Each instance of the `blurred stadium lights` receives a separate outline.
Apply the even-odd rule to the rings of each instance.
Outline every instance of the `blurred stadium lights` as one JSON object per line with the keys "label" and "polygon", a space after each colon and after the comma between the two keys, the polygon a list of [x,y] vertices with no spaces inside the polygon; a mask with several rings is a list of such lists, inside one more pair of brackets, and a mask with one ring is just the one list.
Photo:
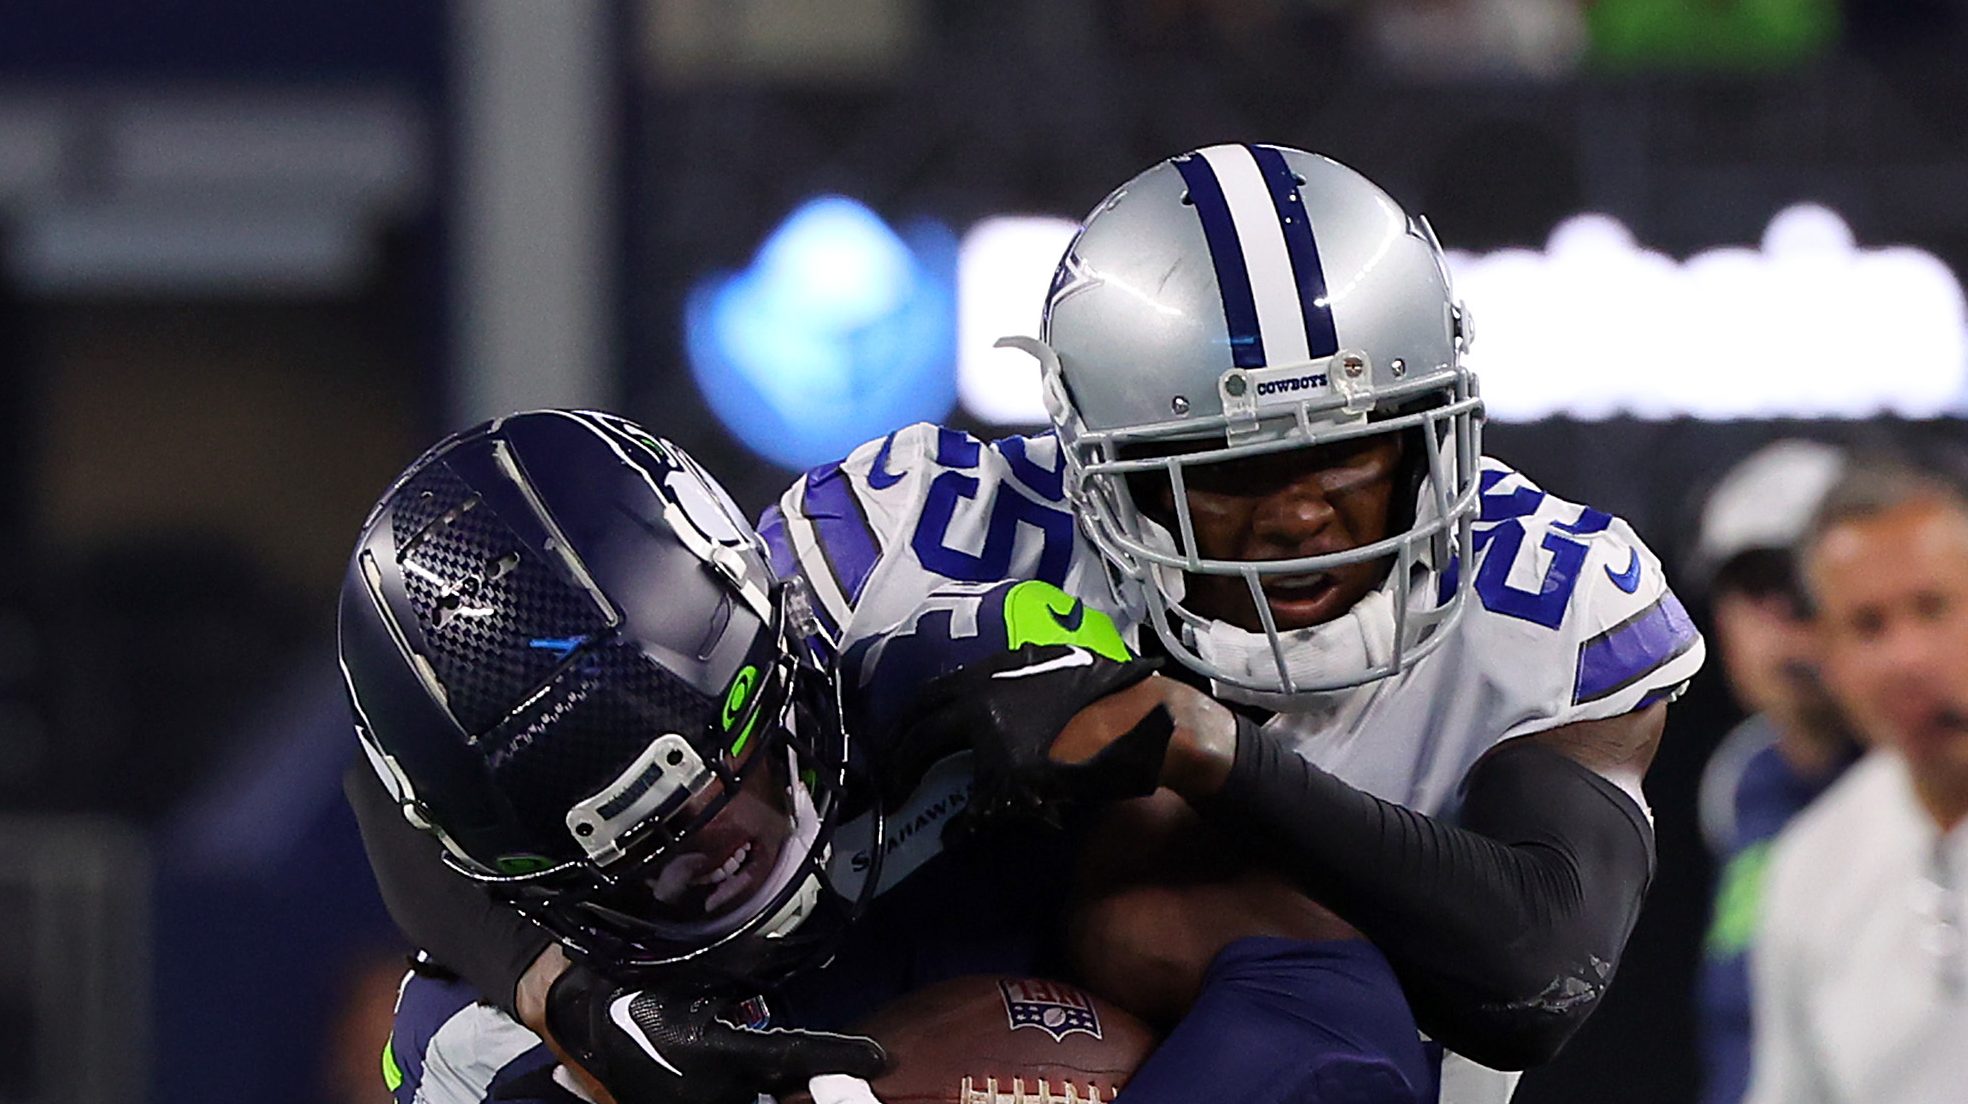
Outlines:
{"label": "blurred stadium lights", "polygon": [[1606,216],[1582,215],[1556,228],[1545,251],[1507,250],[1485,255],[1451,254],[1457,291],[1475,311],[1477,339],[1469,361],[1482,375],[1488,410],[1499,421],[1527,421],[1560,414],[1591,420],[1625,413],[1645,418],[1862,418],[1884,413],[1927,418],[1957,411],[1968,394],[1968,317],[1959,280],[1945,263],[1929,253],[1907,247],[1860,249],[1841,216],[1822,206],[1800,204],[1773,217],[1758,248],[1725,246],[1679,261],[1637,245],[1627,227]]}
{"label": "blurred stadium lights", "polygon": [[1035,332],[1053,272],[1079,226],[1074,220],[1060,217],[1011,216],[982,219],[965,234],[958,253],[958,393],[966,413],[994,425],[1025,425],[1045,422],[1037,362],[1025,352],[993,347],[1001,336]]}
{"label": "blurred stadium lights", "polygon": [[[1907,247],[1859,248],[1841,216],[1820,205],[1797,205],[1774,216],[1758,248],[1723,246],[1680,261],[1640,246],[1622,223],[1602,215],[1577,215],[1555,228],[1545,249],[1449,254],[1457,292],[1473,309],[1478,337],[1472,355],[1492,419],[1517,423],[1563,414],[1589,420],[1624,414],[1651,419],[1862,418],[1884,413],[1923,418],[1961,411],[1968,397],[1968,316],[1960,281],[1946,264],[1930,253]],[[1045,422],[1036,366],[1026,355],[991,347],[1002,334],[1034,333],[1050,275],[1076,224],[1060,217],[1006,217],[983,219],[964,236],[959,252],[957,373],[964,412],[990,425],[1025,426]]]}
{"label": "blurred stadium lights", "polygon": [[714,275],[696,285],[686,302],[685,341],[695,379],[712,409],[731,432],[754,451],[786,467],[801,468],[836,458],[863,441],[911,421],[942,419],[955,402],[954,237],[941,225],[922,221],[899,234],[866,206],[844,197],[826,195],[801,205],[769,236],[746,271]]}

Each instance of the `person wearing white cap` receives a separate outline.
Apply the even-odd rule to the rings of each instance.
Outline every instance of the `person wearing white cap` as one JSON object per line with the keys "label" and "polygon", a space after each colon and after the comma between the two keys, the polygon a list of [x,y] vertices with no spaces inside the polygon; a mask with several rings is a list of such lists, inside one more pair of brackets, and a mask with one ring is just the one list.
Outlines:
{"label": "person wearing white cap", "polygon": [[1751,1049],[1751,989],[1748,957],[1772,841],[1785,824],[1838,777],[1857,753],[1818,679],[1815,637],[1791,551],[1824,493],[1845,467],[1842,450],[1819,443],[1787,438],[1763,447],[1726,473],[1704,502],[1695,557],[1699,575],[1706,580],[1718,649],[1732,694],[1750,716],[1723,738],[1704,773],[1700,797],[1701,824],[1720,873],[1697,989],[1705,1104],[1737,1104],[1748,1090]]}
{"label": "person wearing white cap", "polygon": [[1858,462],[1825,496],[1798,548],[1802,575],[1815,607],[1825,683],[1871,750],[1780,835],[1770,861],[1757,942],[1751,954],[1755,994],[1752,1104],[1940,1104],[1968,1099],[1968,955],[1964,955],[1961,918],[1968,913],[1968,665],[1968,498],[1960,484],[1926,468]]}

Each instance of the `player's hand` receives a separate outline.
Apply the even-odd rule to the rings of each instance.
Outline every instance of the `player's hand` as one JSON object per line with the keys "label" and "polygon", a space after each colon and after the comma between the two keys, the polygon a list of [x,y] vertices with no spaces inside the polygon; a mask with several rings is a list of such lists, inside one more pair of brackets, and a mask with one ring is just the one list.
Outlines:
{"label": "player's hand", "polygon": [[556,980],[547,998],[547,1021],[553,1035],[621,1104],[752,1104],[758,1095],[804,1089],[812,1076],[834,1072],[872,1079],[887,1065],[881,1046],[870,1038],[801,1030],[745,1028],[721,1018],[733,1002],[728,996],[694,988],[669,991],[620,987],[585,966],[574,965]]}
{"label": "player's hand", "polygon": [[1118,800],[1151,793],[1158,784],[1172,726],[1168,713],[1157,704],[1105,734],[1107,738],[1065,759],[1054,753],[1059,736],[1083,709],[1137,685],[1155,673],[1156,661],[1135,659],[1120,663],[1077,645],[1027,645],[966,666],[931,683],[917,701],[904,741],[943,742],[958,733],[975,752],[976,786],[971,807],[979,816],[1039,810],[1064,802],[1098,802]]}

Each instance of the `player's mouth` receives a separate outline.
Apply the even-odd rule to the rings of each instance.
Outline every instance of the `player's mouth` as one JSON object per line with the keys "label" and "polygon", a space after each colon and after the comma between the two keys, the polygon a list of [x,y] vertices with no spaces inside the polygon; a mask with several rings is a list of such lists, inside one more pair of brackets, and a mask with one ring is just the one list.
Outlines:
{"label": "player's mouth", "polygon": [[1282,630],[1306,627],[1329,619],[1338,612],[1339,589],[1337,580],[1328,571],[1304,574],[1272,576],[1262,579],[1261,586],[1277,627]]}
{"label": "player's mouth", "polygon": [[754,840],[746,838],[730,851],[721,862],[693,878],[690,884],[699,887],[709,887],[710,891],[702,907],[707,914],[715,914],[746,891],[756,879],[754,858],[760,849]]}
{"label": "player's mouth", "polygon": [[759,879],[758,872],[770,859],[767,848],[750,836],[743,836],[733,843],[709,852],[693,852],[680,855],[666,865],[649,884],[650,893],[657,901],[688,914],[713,917],[734,901],[738,901]]}

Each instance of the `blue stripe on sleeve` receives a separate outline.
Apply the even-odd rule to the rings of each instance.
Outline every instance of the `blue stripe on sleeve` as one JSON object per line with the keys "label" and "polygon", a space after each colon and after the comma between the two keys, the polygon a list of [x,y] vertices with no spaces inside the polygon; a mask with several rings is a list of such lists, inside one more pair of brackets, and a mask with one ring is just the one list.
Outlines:
{"label": "blue stripe on sleeve", "polygon": [[1688,651],[1700,636],[1679,600],[1669,591],[1646,609],[1586,641],[1579,650],[1573,698],[1575,705],[1599,700],[1634,685]]}
{"label": "blue stripe on sleeve", "polygon": [[757,529],[767,548],[770,564],[776,576],[781,579],[790,578],[798,572],[797,559],[787,536],[785,518],[777,503],[767,507],[760,517]]}
{"label": "blue stripe on sleeve", "polygon": [[1266,361],[1250,279],[1239,238],[1223,190],[1207,160],[1199,155],[1186,155],[1173,161],[1188,187],[1189,198],[1198,213],[1212,259],[1225,314],[1233,362],[1235,367],[1252,368],[1264,367]]}
{"label": "blue stripe on sleeve", "polygon": [[[760,517],[757,528],[767,548],[771,566],[776,576],[781,579],[790,579],[801,574],[801,566],[788,534],[786,519],[777,503],[767,507]],[[838,634],[838,627],[833,616],[816,596],[810,605],[829,638]]]}
{"label": "blue stripe on sleeve", "polygon": [[878,542],[847,476],[835,462],[810,470],[805,477],[803,513],[813,526],[817,542],[840,590],[851,604],[857,600],[880,555]]}

